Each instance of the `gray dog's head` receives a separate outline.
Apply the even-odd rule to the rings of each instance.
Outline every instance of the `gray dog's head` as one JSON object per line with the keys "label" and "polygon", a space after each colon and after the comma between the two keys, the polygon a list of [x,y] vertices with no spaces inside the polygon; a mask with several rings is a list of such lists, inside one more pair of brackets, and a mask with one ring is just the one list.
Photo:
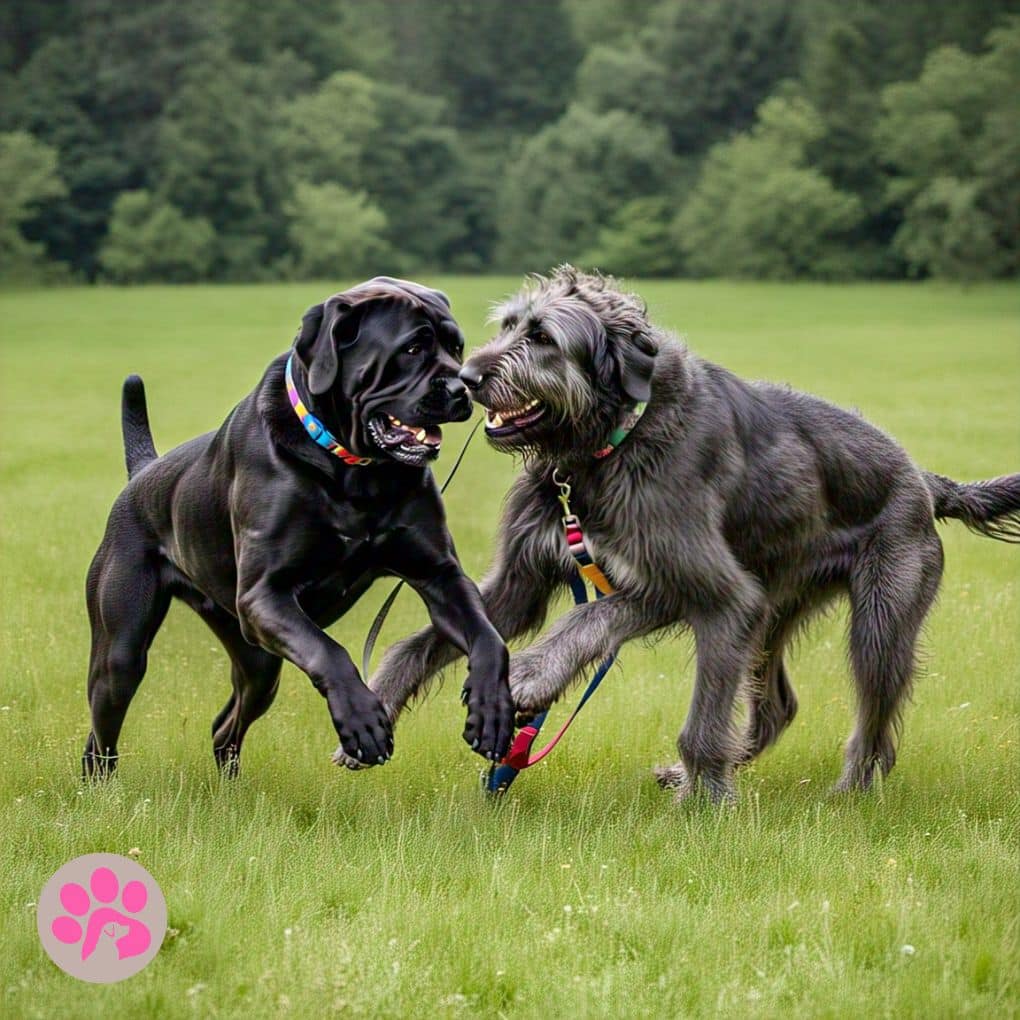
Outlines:
{"label": "gray dog's head", "polygon": [[496,308],[492,319],[499,324],[499,334],[469,357],[460,374],[476,400],[487,408],[486,437],[500,450],[552,457],[576,456],[578,451],[598,448],[617,424],[622,410],[648,398],[657,347],[642,303],[634,296],[618,290],[613,279],[563,266],[547,277],[533,276],[518,294]]}
{"label": "gray dog's head", "polygon": [[463,337],[444,294],[413,282],[378,276],[307,310],[293,349],[304,374],[305,388],[313,412],[323,419],[342,444],[357,455],[378,458],[380,454],[404,464],[419,466],[438,456],[442,435],[439,424],[469,418],[472,407],[458,375],[463,349]]}

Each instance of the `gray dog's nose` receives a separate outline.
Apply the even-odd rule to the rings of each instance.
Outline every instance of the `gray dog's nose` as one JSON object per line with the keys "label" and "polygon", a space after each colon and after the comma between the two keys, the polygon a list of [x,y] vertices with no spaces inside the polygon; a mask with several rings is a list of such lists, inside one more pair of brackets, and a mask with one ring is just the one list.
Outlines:
{"label": "gray dog's nose", "polygon": [[469,364],[465,364],[461,369],[459,373],[459,378],[473,391],[479,388],[484,380],[484,376],[482,372]]}

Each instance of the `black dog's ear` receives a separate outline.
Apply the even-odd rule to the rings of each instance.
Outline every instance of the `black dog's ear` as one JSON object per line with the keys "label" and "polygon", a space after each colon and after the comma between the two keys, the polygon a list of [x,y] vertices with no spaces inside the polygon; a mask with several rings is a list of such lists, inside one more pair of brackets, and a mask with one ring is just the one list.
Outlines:
{"label": "black dog's ear", "polygon": [[647,402],[651,393],[650,385],[654,369],[655,358],[657,350],[649,335],[639,331],[634,334],[626,341],[617,345],[620,386],[629,399],[636,402]]}
{"label": "black dog's ear", "polygon": [[314,395],[319,395],[327,391],[335,382],[339,369],[338,351],[353,344],[357,337],[357,324],[351,314],[352,306],[348,301],[331,299],[324,304],[316,305],[309,309],[302,318],[302,327],[295,341],[295,350],[307,373],[309,392]]}
{"label": "black dog's ear", "polygon": [[322,303],[310,307],[302,317],[302,325],[294,344],[295,353],[305,369],[310,389],[315,394],[323,391],[316,388],[313,375],[319,380],[324,376],[329,378],[325,388],[332,384],[338,368],[337,356],[328,330],[322,329],[325,307]]}

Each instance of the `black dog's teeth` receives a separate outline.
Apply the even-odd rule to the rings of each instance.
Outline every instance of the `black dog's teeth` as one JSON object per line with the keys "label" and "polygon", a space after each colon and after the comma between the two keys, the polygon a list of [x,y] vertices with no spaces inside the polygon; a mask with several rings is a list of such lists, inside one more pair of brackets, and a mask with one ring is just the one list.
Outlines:
{"label": "black dog's teeth", "polygon": [[406,424],[387,414],[372,419],[369,423],[370,433],[377,446],[396,460],[414,464],[419,464],[438,455],[442,439],[441,429],[435,425],[418,425]]}

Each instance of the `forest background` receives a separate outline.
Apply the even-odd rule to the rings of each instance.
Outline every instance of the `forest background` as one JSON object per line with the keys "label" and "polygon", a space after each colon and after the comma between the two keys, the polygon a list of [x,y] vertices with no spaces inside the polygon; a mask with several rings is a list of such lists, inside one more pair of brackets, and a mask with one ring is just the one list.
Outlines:
{"label": "forest background", "polygon": [[1020,4],[1014,0],[585,0],[148,0],[7,0],[0,18],[0,278],[10,281],[225,281],[359,277],[373,272],[533,272],[567,260],[625,275],[851,279],[937,276],[958,279],[1016,276],[1020,258]]}

